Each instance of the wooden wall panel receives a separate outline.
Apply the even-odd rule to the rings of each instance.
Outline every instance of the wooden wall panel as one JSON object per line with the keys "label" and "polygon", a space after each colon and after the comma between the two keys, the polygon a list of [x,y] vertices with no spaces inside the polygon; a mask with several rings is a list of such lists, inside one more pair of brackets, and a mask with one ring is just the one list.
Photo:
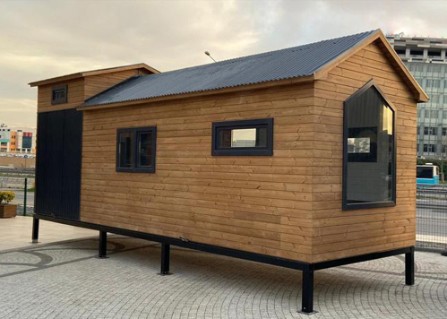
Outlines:
{"label": "wooden wall panel", "polygon": [[[415,201],[416,191],[415,187],[416,135],[416,104],[410,91],[377,45],[371,44],[331,70],[326,80],[315,81],[315,103],[314,112],[317,116],[317,128],[314,155],[322,165],[314,165],[311,170],[314,176],[313,195],[313,225],[314,233],[312,251],[314,262],[411,246],[415,244]],[[343,110],[343,101],[372,79],[375,81],[396,109],[397,159],[397,205],[393,207],[345,211],[341,210]],[[320,141],[320,133],[330,130],[332,138],[327,141],[325,133]]]}
{"label": "wooden wall panel", "polygon": [[[76,80],[70,80],[70,81],[44,85],[38,87],[38,112],[58,111],[68,109],[75,108],[84,102],[84,79],[78,79]],[[52,87],[59,85],[63,85],[68,84],[68,94],[67,103],[53,105],[51,104],[52,94]]]}
{"label": "wooden wall panel", "polygon": [[89,76],[85,78],[85,85],[84,98],[86,99],[95,95],[117,84],[130,77],[138,75],[147,74],[148,71],[141,69],[133,69],[135,70],[130,70],[115,72],[108,73],[97,75]]}
{"label": "wooden wall panel", "polygon": [[[307,261],[311,259],[312,219],[312,151],[314,140],[313,88],[312,84],[291,86],[148,104],[144,105],[84,112],[83,159],[82,175],[81,220],[96,223],[239,249],[281,257]],[[274,117],[274,156],[240,157],[211,156],[211,126],[214,121],[263,118]],[[157,125],[157,160],[156,173],[152,174],[115,172],[116,132],[117,128],[148,126]],[[328,127],[327,139],[331,140],[331,129]]]}

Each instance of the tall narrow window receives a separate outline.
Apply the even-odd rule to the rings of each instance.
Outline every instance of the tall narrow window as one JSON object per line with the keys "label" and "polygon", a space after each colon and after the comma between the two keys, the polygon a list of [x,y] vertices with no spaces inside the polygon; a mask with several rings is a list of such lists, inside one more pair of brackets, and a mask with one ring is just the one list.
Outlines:
{"label": "tall narrow window", "polygon": [[118,129],[117,134],[117,151],[116,170],[124,172],[155,172],[156,133],[156,127],[148,127],[144,128],[134,128]]}
{"label": "tall narrow window", "polygon": [[347,100],[344,104],[344,146],[343,169],[343,209],[356,209],[374,207],[391,206],[395,205],[396,192],[395,157],[395,114],[390,104],[375,84],[371,81]]}

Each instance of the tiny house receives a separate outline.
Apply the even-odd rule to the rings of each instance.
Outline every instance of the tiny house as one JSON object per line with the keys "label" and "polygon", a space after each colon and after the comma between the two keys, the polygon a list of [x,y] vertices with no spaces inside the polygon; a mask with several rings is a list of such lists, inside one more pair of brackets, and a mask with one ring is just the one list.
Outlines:
{"label": "tiny house", "polygon": [[330,267],[399,254],[406,255],[406,284],[414,283],[415,208],[416,104],[429,99],[393,50],[380,30],[376,30],[291,48],[163,73],[145,64],[141,64],[73,74],[30,83],[38,88],[38,140],[36,172],[36,196],[33,239],[38,240],[39,218],[99,230],[99,256],[106,255],[107,232],[143,238],[161,243],[161,273],[168,273],[170,244],[302,270],[302,312],[313,312],[314,271]]}

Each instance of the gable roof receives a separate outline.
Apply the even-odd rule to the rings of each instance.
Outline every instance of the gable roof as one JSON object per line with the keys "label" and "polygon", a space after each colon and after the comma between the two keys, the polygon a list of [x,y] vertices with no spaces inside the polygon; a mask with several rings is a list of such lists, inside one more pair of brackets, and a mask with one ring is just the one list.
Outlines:
{"label": "gable roof", "polygon": [[80,78],[89,76],[98,75],[122,71],[139,69],[143,69],[151,73],[160,73],[159,71],[144,63],[134,64],[130,65],[114,67],[95,70],[78,72],[76,73],[66,75],[29,83],[31,87],[43,85],[48,84]]}
{"label": "gable roof", "polygon": [[112,105],[125,102],[132,103],[138,103],[153,99],[173,97],[194,93],[198,94],[213,93],[219,90],[239,87],[243,88],[254,85],[273,83],[278,84],[285,80],[291,81],[296,80],[311,81],[325,76],[330,69],[353,54],[359,49],[379,39],[389,51],[389,56],[399,67],[401,73],[419,101],[427,101],[428,97],[391,47],[380,30],[375,30],[352,35],[318,42],[291,48],[238,58],[210,64],[182,69],[158,74],[132,77],[87,100],[81,108],[85,110],[93,106]]}

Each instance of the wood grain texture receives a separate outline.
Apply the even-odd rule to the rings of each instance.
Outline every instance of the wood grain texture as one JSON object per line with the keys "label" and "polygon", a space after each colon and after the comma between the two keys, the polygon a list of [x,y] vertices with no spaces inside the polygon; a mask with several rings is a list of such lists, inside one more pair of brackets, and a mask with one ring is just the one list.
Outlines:
{"label": "wood grain texture", "polygon": [[[162,102],[119,108],[89,111],[84,113],[83,157],[81,208],[81,220],[190,240],[299,260],[310,260],[312,227],[312,184],[311,171],[306,166],[312,163],[313,125],[313,89],[311,84],[297,85],[187,99],[174,102]],[[211,124],[216,121],[270,118],[274,118],[274,156],[250,157],[211,156]],[[116,173],[115,168],[115,137],[117,128],[157,125],[157,165],[155,174]]]}
{"label": "wood grain texture", "polygon": [[[327,171],[334,179],[324,181],[314,176],[313,193],[313,231],[312,248],[313,262],[322,261],[415,245],[415,198],[416,194],[415,179],[416,137],[416,106],[415,101],[403,78],[385,56],[381,48],[375,44],[371,44],[331,70],[326,79],[315,82],[315,98],[318,103],[313,110],[319,115],[320,124],[319,129],[324,130],[328,122],[333,134],[332,139],[340,142],[332,146],[332,152],[327,151],[330,143],[316,141],[314,155],[320,162],[331,166],[331,171]],[[397,159],[397,205],[393,207],[345,211],[341,210],[342,155],[343,113],[343,102],[372,78],[375,81],[396,109]]]}
{"label": "wood grain texture", "polygon": [[[410,246],[415,244],[415,201],[416,107],[414,95],[408,88],[408,80],[403,78],[386,56],[381,45],[371,44],[335,66],[323,77],[314,82],[300,82],[247,90],[117,107],[84,111],[81,201],[81,221],[106,225],[172,237],[308,262],[316,262]],[[393,207],[347,211],[341,211],[342,185],[342,162],[343,102],[372,78],[396,108],[397,158],[397,205]],[[211,126],[214,121],[274,118],[274,155],[270,157],[225,157],[211,156]],[[117,128],[157,126],[157,161],[155,174],[115,172],[116,134]],[[41,85],[38,92],[38,112],[44,112],[78,107],[86,99],[135,74],[135,69],[117,73],[101,74],[68,81],[68,104],[51,105],[51,85]]]}
{"label": "wood grain texture", "polygon": [[[71,80],[71,81],[52,84],[39,86],[38,89],[38,112],[43,112],[56,111],[68,109],[75,108],[84,102],[84,79]],[[67,103],[53,105],[51,104],[52,96],[52,88],[57,85],[61,85],[66,83],[68,88],[67,93]]]}

